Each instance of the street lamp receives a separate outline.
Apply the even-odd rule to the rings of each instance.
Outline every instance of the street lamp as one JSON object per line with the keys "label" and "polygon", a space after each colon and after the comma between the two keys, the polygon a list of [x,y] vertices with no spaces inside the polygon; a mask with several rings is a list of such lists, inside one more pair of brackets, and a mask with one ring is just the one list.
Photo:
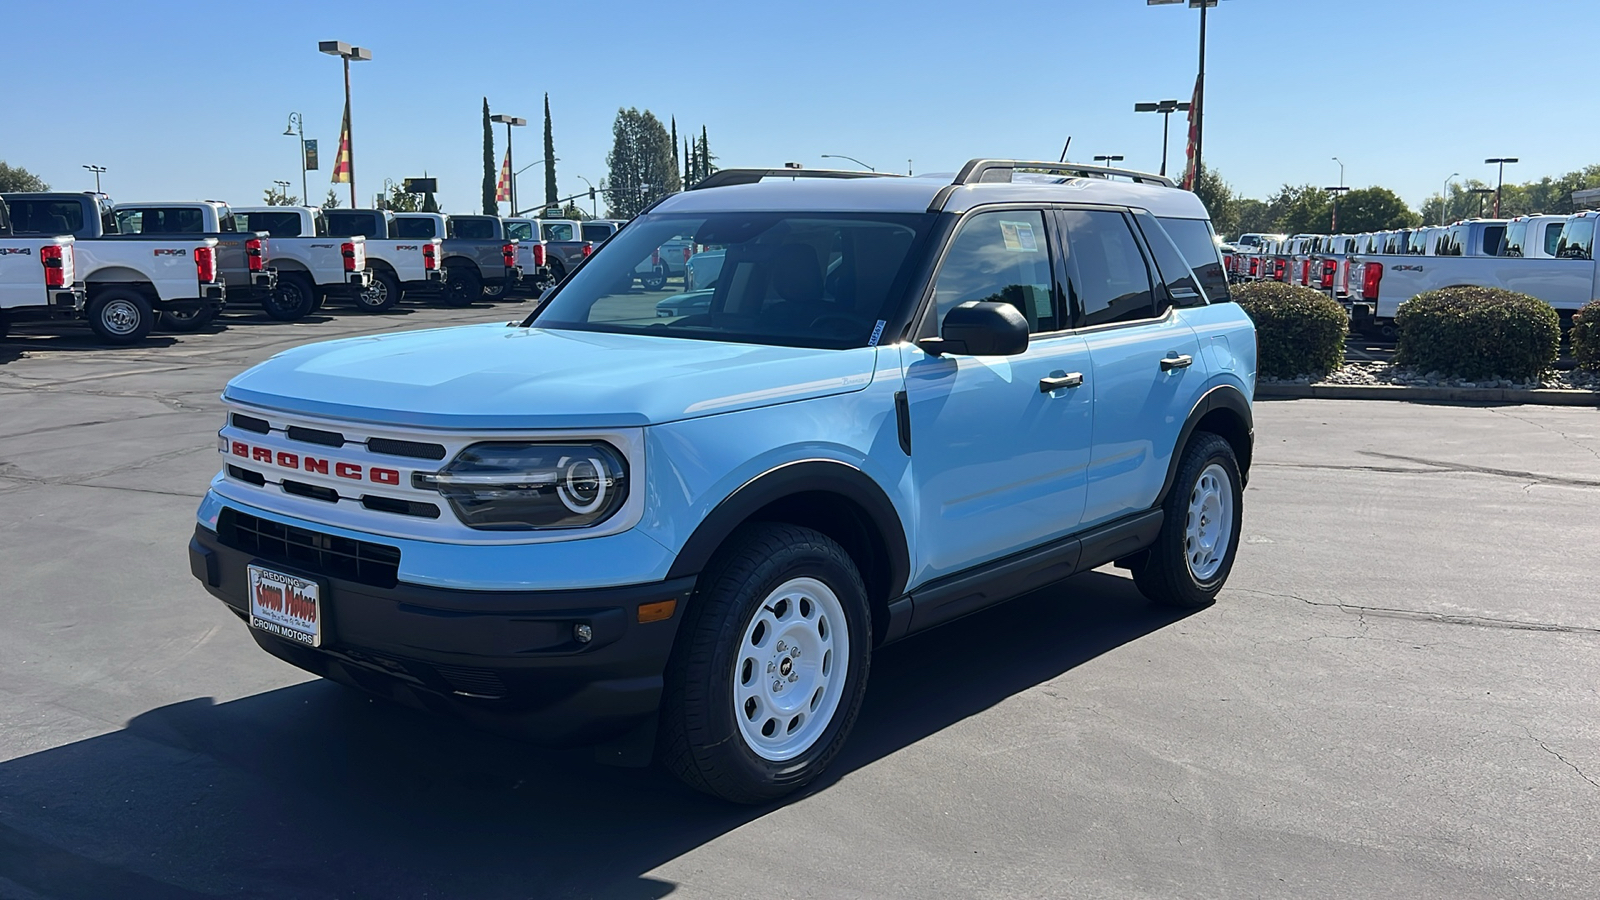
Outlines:
{"label": "street lamp", "polygon": [[280,188],[280,199],[284,200],[284,205],[287,205],[287,189],[291,184],[291,182],[284,180],[275,180],[272,182]]}
{"label": "street lamp", "polygon": [[1170,116],[1173,112],[1188,111],[1191,107],[1190,103],[1173,100],[1164,100],[1156,102],[1143,102],[1135,104],[1135,112],[1151,112],[1163,114],[1163,145],[1160,172],[1162,176],[1167,175],[1168,144]]}
{"label": "street lamp", "polygon": [[342,149],[348,152],[349,158],[346,162],[349,180],[352,209],[357,206],[353,155],[353,114],[351,110],[350,73],[349,65],[351,61],[369,61],[372,57],[371,50],[354,46],[341,41],[319,41],[319,51],[331,55],[341,57],[343,61],[345,98],[346,102],[346,131],[342,137],[346,144]]}
{"label": "street lamp", "polygon": [[108,171],[107,167],[96,165],[83,165],[82,167],[95,173],[96,185],[96,194],[101,193],[101,188],[100,175]]}
{"label": "street lamp", "polygon": [[[1188,7],[1200,9],[1199,53],[1198,72],[1194,103],[1193,115],[1195,136],[1194,161],[1194,177],[1198,180],[1202,167],[1204,94],[1207,17],[1207,9],[1217,5],[1218,0],[1187,0]],[[1185,2],[1185,0],[1147,0],[1147,6],[1172,5]]]}
{"label": "street lamp", "polygon": [[1445,181],[1441,196],[1441,217],[1440,226],[1447,225],[1449,193],[1449,188],[1454,178],[1459,177],[1460,173],[1453,173]]}
{"label": "street lamp", "polygon": [[392,189],[397,184],[391,179],[387,177],[383,179],[383,185],[377,205],[377,209],[386,209],[393,205],[390,199],[392,196]]}
{"label": "street lamp", "polygon": [[[1471,188],[1468,193],[1476,194],[1480,197],[1479,214],[1479,218],[1483,218],[1484,210],[1483,206],[1485,196],[1489,194],[1498,194],[1497,189],[1487,188]],[[1497,197],[1497,205],[1498,203],[1498,195]]]}
{"label": "street lamp", "polygon": [[1346,186],[1341,185],[1323,188],[1332,195],[1332,214],[1331,219],[1330,234],[1339,234],[1337,225],[1338,201],[1340,195],[1347,192],[1352,189]]}
{"label": "street lamp", "polygon": [[1499,168],[1499,176],[1495,192],[1494,213],[1496,218],[1500,218],[1501,202],[1501,192],[1503,185],[1504,164],[1515,164],[1520,161],[1516,158],[1491,158],[1485,160],[1485,164],[1497,164]]}
{"label": "street lamp", "polygon": [[[541,158],[518,169],[514,170],[512,177],[512,183],[514,188],[518,176],[527,169],[545,162],[545,158]],[[527,210],[519,211],[516,208],[514,203],[511,211],[513,216],[519,215]],[[561,158],[557,157],[553,160],[559,162]]]}
{"label": "street lamp", "polygon": [[[491,121],[505,124],[507,128],[507,137],[508,149],[507,158],[509,163],[514,165],[514,156],[512,144],[512,127],[517,126],[525,126],[528,122],[523,118],[500,114],[491,115]],[[514,173],[509,186],[510,202],[510,208],[514,214],[517,208],[515,175]]]}
{"label": "street lamp", "polygon": [[576,177],[584,181],[589,188],[592,206],[592,214],[594,218],[598,219],[597,204],[597,191],[594,185],[584,176],[578,175]]}
{"label": "street lamp", "polygon": [[303,134],[303,118],[299,112],[290,112],[284,136],[292,136],[298,134],[300,142],[300,163],[302,171],[302,200],[309,200],[307,181],[307,162],[305,150],[305,140]]}
{"label": "street lamp", "polygon": [[876,172],[875,168],[859,160],[849,156],[836,154],[821,154],[821,158],[839,158],[848,160],[862,166],[872,172]]}
{"label": "street lamp", "polygon": [[1097,162],[1104,162],[1108,164],[1123,161],[1125,157],[1122,155],[1097,155],[1092,158]]}

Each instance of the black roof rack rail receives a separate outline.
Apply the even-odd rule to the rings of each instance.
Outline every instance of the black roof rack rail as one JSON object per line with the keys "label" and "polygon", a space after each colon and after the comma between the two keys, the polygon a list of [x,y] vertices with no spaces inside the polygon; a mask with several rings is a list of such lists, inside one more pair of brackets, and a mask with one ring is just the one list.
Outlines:
{"label": "black roof rack rail", "polygon": [[1009,183],[1012,179],[1012,174],[1019,170],[1031,170],[1051,174],[1086,177],[1118,177],[1127,178],[1135,182],[1153,184],[1168,187],[1177,187],[1176,182],[1169,177],[1124,169],[1064,162],[981,159],[973,159],[968,162],[957,175],[952,183],[956,185],[966,185],[982,183]]}
{"label": "black roof rack rail", "polygon": [[905,177],[892,173],[868,172],[852,170],[808,169],[798,168],[782,168],[778,169],[720,169],[687,189],[698,190],[732,185],[757,183],[768,177],[813,178],[833,178],[844,179],[886,177]]}

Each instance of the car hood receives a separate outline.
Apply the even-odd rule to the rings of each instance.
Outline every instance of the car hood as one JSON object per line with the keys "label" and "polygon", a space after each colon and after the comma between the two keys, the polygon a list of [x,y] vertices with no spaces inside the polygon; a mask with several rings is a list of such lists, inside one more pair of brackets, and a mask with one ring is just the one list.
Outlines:
{"label": "car hood", "polygon": [[397,426],[473,430],[614,427],[649,425],[861,390],[872,381],[876,349],[820,350],[650,336],[514,327],[492,324],[354,338],[308,345],[286,351],[232,379],[223,393],[224,400],[292,413]]}

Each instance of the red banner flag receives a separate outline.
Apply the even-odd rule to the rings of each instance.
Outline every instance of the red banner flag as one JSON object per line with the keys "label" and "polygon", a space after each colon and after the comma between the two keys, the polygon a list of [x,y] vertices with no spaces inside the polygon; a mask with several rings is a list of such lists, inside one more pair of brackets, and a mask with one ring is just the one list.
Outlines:
{"label": "red banner flag", "polygon": [[352,179],[351,174],[350,119],[350,110],[347,102],[344,112],[335,166],[332,173],[331,182],[336,183],[350,183]]}
{"label": "red banner flag", "polygon": [[510,147],[504,157],[496,190],[496,201],[510,202],[510,185],[512,177]]}
{"label": "red banner flag", "polygon": [[1199,122],[1202,100],[1200,79],[1198,76],[1188,114],[1188,135],[1185,170],[1181,186],[1186,190],[1194,190],[1197,177],[1195,169],[1197,143],[1199,139]]}

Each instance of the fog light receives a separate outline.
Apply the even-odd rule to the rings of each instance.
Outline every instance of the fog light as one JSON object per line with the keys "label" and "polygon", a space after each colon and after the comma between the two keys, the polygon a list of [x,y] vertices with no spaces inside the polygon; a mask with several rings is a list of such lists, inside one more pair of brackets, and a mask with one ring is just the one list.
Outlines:
{"label": "fog light", "polygon": [[574,626],[573,633],[576,640],[580,643],[587,643],[592,640],[593,634],[591,626],[586,624],[578,624]]}

